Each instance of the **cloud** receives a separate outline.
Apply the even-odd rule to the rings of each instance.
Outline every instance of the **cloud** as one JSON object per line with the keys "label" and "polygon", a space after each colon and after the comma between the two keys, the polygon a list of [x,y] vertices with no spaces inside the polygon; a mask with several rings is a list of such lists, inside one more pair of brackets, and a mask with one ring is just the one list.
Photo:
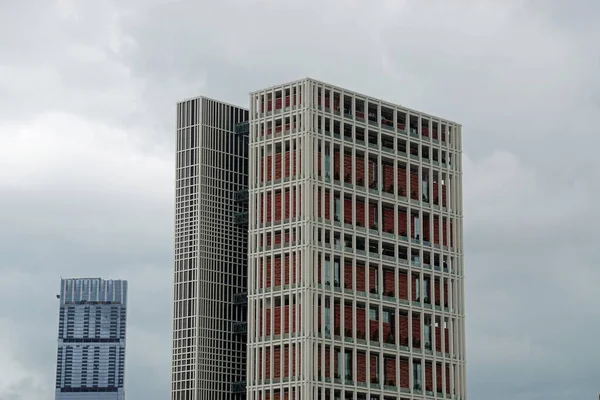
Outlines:
{"label": "cloud", "polygon": [[94,2],[60,1],[3,2],[0,9],[0,194],[0,303],[14,305],[0,310],[0,400],[53,398],[57,304],[53,300],[61,276],[99,275],[131,279],[127,389],[129,398],[164,399],[169,393],[173,199],[174,102],[200,94],[245,106],[250,90],[309,76],[463,123],[468,377],[470,399],[587,399],[597,395],[596,368],[600,355],[594,344],[599,329],[597,253],[599,214],[593,204],[600,192],[595,116],[600,104],[600,80],[597,75],[599,30],[595,18],[598,2],[583,0],[574,2],[513,0],[500,2],[326,1],[227,0],[222,2],[159,0]]}

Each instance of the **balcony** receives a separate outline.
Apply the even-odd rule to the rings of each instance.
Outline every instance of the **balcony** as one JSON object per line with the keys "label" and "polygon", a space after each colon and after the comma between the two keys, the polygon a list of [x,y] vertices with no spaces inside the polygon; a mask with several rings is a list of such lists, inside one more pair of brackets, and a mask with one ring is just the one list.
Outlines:
{"label": "balcony", "polygon": [[242,292],[240,293],[235,293],[233,297],[234,304],[239,305],[247,304],[247,292]]}
{"label": "balcony", "polygon": [[236,124],[234,127],[234,133],[237,135],[249,136],[249,122],[243,122]]}
{"label": "balcony", "polygon": [[235,393],[242,393],[246,392],[246,381],[237,381],[239,382],[234,382],[232,385],[232,392]]}
{"label": "balcony", "polygon": [[249,215],[247,211],[245,212],[240,212],[234,213],[234,224],[239,226],[247,224],[249,221]]}
{"label": "balcony", "polygon": [[238,334],[243,334],[247,333],[248,323],[246,322],[234,322],[233,325],[233,333]]}
{"label": "balcony", "polygon": [[234,200],[238,203],[245,203],[247,202],[249,198],[249,194],[248,189],[243,189],[235,192],[234,193]]}

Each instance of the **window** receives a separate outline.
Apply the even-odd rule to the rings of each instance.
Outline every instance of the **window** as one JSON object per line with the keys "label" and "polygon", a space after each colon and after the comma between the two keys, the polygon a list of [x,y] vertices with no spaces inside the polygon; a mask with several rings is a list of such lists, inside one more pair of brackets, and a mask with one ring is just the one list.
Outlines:
{"label": "window", "polygon": [[373,374],[372,379],[374,380],[373,383],[379,383],[379,358],[376,354],[376,356],[374,356],[375,367],[375,371],[373,371]]}
{"label": "window", "polygon": [[425,348],[429,350],[431,350],[431,321],[426,321],[424,328],[425,344]]}
{"label": "window", "polygon": [[379,281],[378,276],[378,271],[376,268],[374,271],[374,285],[375,293],[379,293],[378,286]]}
{"label": "window", "polygon": [[429,202],[429,191],[428,184],[427,180],[423,180],[422,183],[422,197],[424,202]]}
{"label": "window", "polygon": [[420,222],[419,217],[417,217],[415,216],[413,220],[414,230],[414,239],[419,239],[420,227]]}
{"label": "window", "polygon": [[331,321],[331,310],[329,306],[329,304],[326,304],[324,309],[325,329],[325,333],[326,335],[330,335],[331,331],[330,325]]}
{"label": "window", "polygon": [[352,354],[349,350],[344,353],[344,362],[345,374],[345,378],[348,382],[352,380]]}
{"label": "window", "polygon": [[340,250],[341,248],[341,240],[339,236],[336,236],[334,239],[334,245],[335,249]]}
{"label": "window", "polygon": [[324,157],[324,166],[325,174],[324,172],[325,180],[327,181],[331,180],[330,179],[331,157],[330,154],[326,153]]}
{"label": "window", "polygon": [[394,321],[393,322],[394,315],[393,311],[388,310],[384,310],[382,316],[383,322],[392,324]]}
{"label": "window", "polygon": [[378,319],[378,310],[375,308],[370,308],[369,311],[369,319],[373,321],[377,321]]}
{"label": "window", "polygon": [[421,287],[420,280],[419,278],[416,278],[415,283],[415,293],[414,300],[416,301],[420,301],[420,291]]}
{"label": "window", "polygon": [[422,367],[420,362],[414,362],[413,365],[413,389],[418,390],[422,390]]}
{"label": "window", "polygon": [[323,273],[324,277],[324,281],[325,285],[330,285],[331,283],[331,279],[330,272],[331,274],[330,267],[330,262],[331,261],[327,260],[324,262]]}
{"label": "window", "polygon": [[339,287],[340,287],[340,262],[338,261],[334,261],[334,286]]}
{"label": "window", "polygon": [[425,279],[423,280],[424,290],[423,296],[425,304],[426,303],[429,303],[429,291],[430,279]]}
{"label": "window", "polygon": [[341,216],[340,218],[341,212],[341,202],[340,198],[335,198],[334,201],[334,220],[338,222],[342,221],[341,220]]}
{"label": "window", "polygon": [[377,189],[378,175],[378,167],[377,162],[374,162],[372,163],[373,167],[373,174],[371,184],[371,188],[373,189]]}

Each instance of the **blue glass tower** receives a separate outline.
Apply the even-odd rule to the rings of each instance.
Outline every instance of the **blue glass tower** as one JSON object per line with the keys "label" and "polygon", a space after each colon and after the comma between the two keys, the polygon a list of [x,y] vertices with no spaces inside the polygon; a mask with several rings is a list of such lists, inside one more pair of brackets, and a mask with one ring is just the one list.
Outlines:
{"label": "blue glass tower", "polygon": [[124,400],[124,378],[127,294],[127,282],[122,280],[105,280],[98,278],[84,278],[80,279],[61,279],[60,306],[56,383],[56,400]]}

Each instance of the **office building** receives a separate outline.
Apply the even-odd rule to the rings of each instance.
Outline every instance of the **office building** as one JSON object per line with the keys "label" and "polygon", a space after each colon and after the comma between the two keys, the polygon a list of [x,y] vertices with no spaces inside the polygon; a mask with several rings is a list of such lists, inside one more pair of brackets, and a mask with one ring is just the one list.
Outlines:
{"label": "office building", "polygon": [[247,228],[241,212],[246,208],[243,197],[234,196],[248,185],[247,164],[248,136],[234,133],[237,124],[248,120],[248,111],[240,108],[206,98],[194,98],[177,104],[177,132],[174,297],[172,376],[171,400],[225,400],[245,398],[245,387],[239,383],[245,381],[246,365],[246,344]]}
{"label": "office building", "polygon": [[127,282],[122,280],[105,280],[98,278],[83,278],[79,279],[61,279],[60,301],[56,382],[56,400],[124,400],[124,383],[127,299]]}
{"label": "office building", "polygon": [[[412,399],[466,399],[462,221],[461,125],[308,78],[251,93],[249,111],[201,98],[178,104],[178,136],[173,384],[173,399],[199,400],[244,397],[254,400],[299,399],[407,400]],[[230,346],[248,349],[230,357]],[[230,180],[221,177],[227,164]],[[242,168],[233,161],[242,158]]]}
{"label": "office building", "polygon": [[462,223],[461,125],[311,79],[306,79],[251,93],[250,100],[248,356],[247,394],[249,399],[401,399],[466,398]]}

